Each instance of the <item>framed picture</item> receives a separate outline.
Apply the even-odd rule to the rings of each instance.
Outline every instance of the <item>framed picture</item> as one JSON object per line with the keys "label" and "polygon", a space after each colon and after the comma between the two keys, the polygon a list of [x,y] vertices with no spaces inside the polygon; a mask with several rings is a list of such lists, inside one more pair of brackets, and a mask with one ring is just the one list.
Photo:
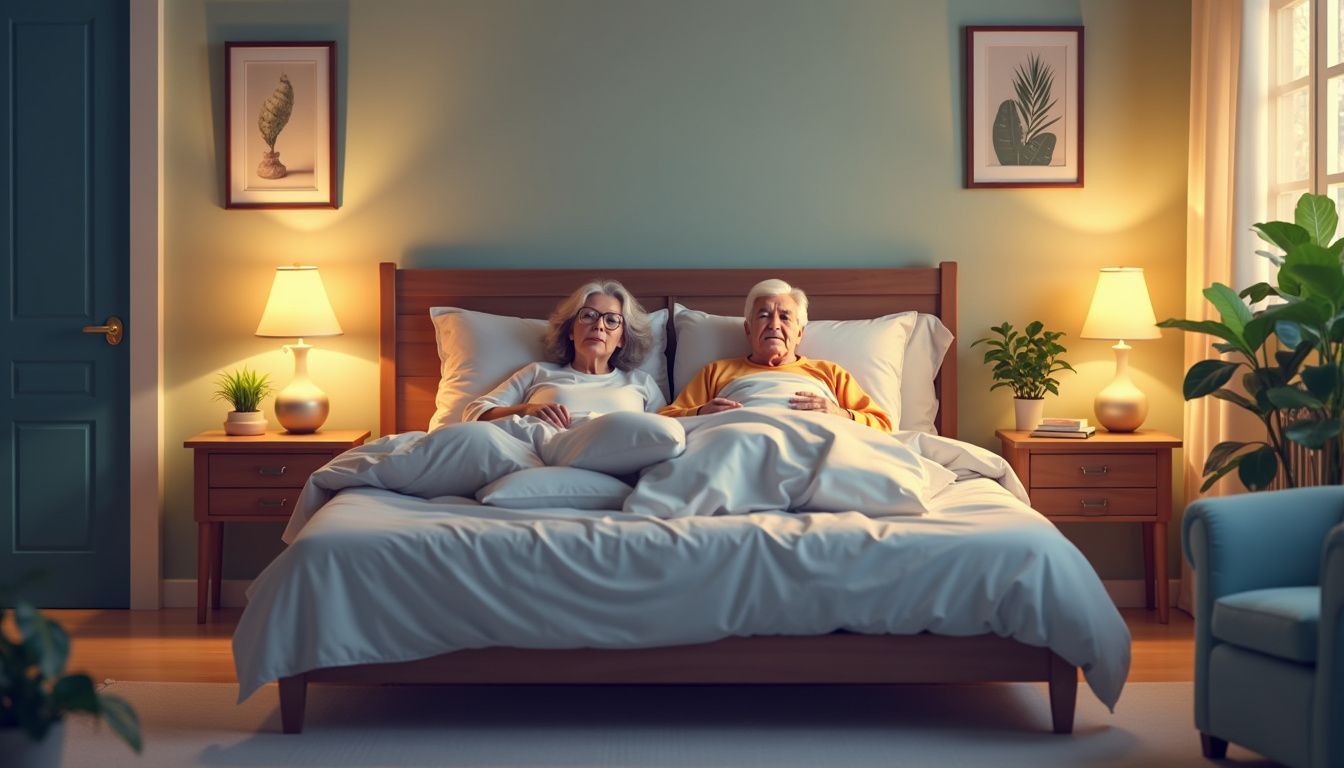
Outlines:
{"label": "framed picture", "polygon": [[1079,26],[974,26],[965,28],[965,187],[1083,187],[1083,28]]}
{"label": "framed picture", "polygon": [[226,110],[226,208],[337,208],[335,184],[335,42],[226,42]]}

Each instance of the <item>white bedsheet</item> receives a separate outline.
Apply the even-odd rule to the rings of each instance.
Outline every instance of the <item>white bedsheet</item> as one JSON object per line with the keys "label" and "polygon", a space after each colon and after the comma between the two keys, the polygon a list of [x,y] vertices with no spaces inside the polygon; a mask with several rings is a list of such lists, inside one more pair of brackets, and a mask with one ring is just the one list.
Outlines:
{"label": "white bedsheet", "polygon": [[927,515],[873,518],[856,513],[767,513],[663,520],[614,512],[502,510],[455,497],[427,500],[365,487],[343,491],[317,513],[293,542],[254,582],[232,642],[242,701],[266,682],[320,667],[413,660],[456,650],[494,646],[534,648],[624,648],[703,643],[734,635],[814,635],[842,629],[863,633],[975,635],[990,632],[1051,649],[1082,669],[1099,700],[1112,707],[1119,697],[1130,663],[1130,634],[1089,563],[1049,522],[990,479],[959,480],[936,495]]}

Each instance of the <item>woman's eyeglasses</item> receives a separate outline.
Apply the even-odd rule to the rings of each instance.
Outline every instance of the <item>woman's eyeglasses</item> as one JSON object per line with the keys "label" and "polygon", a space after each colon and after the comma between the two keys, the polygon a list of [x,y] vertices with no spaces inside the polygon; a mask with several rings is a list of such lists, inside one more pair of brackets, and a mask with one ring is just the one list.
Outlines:
{"label": "woman's eyeglasses", "polygon": [[604,327],[610,331],[615,331],[623,325],[624,319],[620,313],[612,312],[601,312],[590,307],[583,307],[577,313],[576,320],[585,325],[592,325],[597,323],[600,319]]}

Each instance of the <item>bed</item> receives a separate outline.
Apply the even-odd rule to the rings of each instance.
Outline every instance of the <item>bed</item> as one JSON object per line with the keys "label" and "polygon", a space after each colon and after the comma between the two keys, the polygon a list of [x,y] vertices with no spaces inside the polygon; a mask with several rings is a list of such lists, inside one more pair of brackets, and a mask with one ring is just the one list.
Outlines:
{"label": "bed", "polygon": [[[359,488],[340,494],[316,516],[327,539],[307,563],[293,546],[256,579],[233,643],[243,699],[264,680],[279,680],[283,731],[302,731],[308,684],[873,684],[1035,681],[1048,683],[1051,724],[1056,733],[1071,733],[1079,670],[1048,645],[1084,661],[1089,681],[1112,706],[1128,669],[1129,634],[1086,562],[1046,521],[986,479],[969,479],[941,493],[929,520],[873,524],[857,515],[834,516],[837,525],[857,525],[847,546],[877,547],[887,542],[946,542],[948,531],[983,519],[994,534],[977,539],[991,554],[948,551],[949,570],[976,567],[1006,542],[1043,541],[1053,552],[1056,574],[1033,569],[1031,579],[1056,579],[1063,594],[1001,616],[958,623],[942,613],[946,606],[890,588],[870,592],[876,618],[819,630],[835,617],[793,615],[785,604],[778,612],[797,632],[751,634],[751,628],[723,626],[723,633],[662,631],[681,640],[651,644],[627,634],[585,641],[538,629],[540,648],[504,643],[489,632],[445,646],[427,628],[410,642],[387,635],[406,614],[432,612],[435,595],[404,596],[405,605],[350,618],[360,637],[338,642],[322,617],[351,607],[322,613],[323,585],[352,571],[385,604],[389,592],[414,592],[416,587],[378,587],[381,570],[397,570],[406,552],[423,550],[427,520],[463,520],[448,544],[457,560],[473,557],[468,535],[491,509],[454,501],[415,499],[386,491]],[[543,317],[573,287],[593,277],[594,270],[473,270],[407,269],[380,265],[380,429],[384,435],[424,429],[434,413],[441,366],[429,309],[444,306],[521,317]],[[927,268],[806,270],[601,270],[602,275],[621,280],[651,311],[681,305],[712,314],[738,315],[742,295],[759,279],[778,276],[808,290],[812,320],[869,318],[912,310],[937,316],[950,331],[956,332],[956,263]],[[720,523],[747,541],[805,540],[820,519],[781,515]],[[933,384],[939,401],[935,429],[944,437],[956,436],[956,349],[946,356]],[[554,531],[575,530],[568,546],[640,525],[640,521],[584,518],[557,513]],[[340,562],[349,544],[401,526],[410,533],[374,554]],[[901,574],[917,594],[935,594],[943,577],[935,570]],[[1028,567],[1007,561],[1001,580],[1015,596],[1021,590],[1011,569]],[[692,575],[701,557],[694,553],[677,566]],[[998,596],[986,610],[1004,611],[1003,589]],[[675,335],[668,332],[668,359],[676,354]],[[517,578],[535,585],[538,571]],[[428,572],[404,577],[419,580],[436,578]],[[400,644],[396,652],[375,649]]]}

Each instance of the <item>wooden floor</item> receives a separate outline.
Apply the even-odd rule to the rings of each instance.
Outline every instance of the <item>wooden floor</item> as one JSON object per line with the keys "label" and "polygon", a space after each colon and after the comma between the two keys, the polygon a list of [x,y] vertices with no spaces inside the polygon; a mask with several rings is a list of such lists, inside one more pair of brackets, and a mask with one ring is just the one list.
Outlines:
{"label": "wooden floor", "polygon": [[[63,623],[72,637],[72,655],[69,669],[87,672],[96,680],[236,682],[230,640],[240,613],[239,609],[216,611],[206,624],[195,624],[195,609],[167,609],[159,611],[92,610],[54,610],[46,612]],[[1186,613],[1172,609],[1170,625],[1158,624],[1154,612],[1126,608],[1122,613],[1133,635],[1133,659],[1129,680],[1134,682],[1193,681],[1193,621]]]}

